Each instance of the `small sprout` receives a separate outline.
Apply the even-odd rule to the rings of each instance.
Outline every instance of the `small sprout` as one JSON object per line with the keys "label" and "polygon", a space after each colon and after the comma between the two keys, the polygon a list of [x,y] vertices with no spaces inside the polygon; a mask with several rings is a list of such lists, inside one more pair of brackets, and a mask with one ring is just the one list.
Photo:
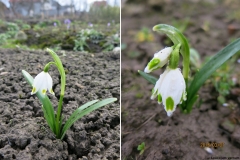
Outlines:
{"label": "small sprout", "polygon": [[143,93],[138,93],[134,96],[136,96],[136,98],[142,98],[143,97]]}
{"label": "small sprout", "polygon": [[138,146],[137,150],[140,151],[139,155],[142,155],[145,150],[145,143],[143,142],[139,145]]}

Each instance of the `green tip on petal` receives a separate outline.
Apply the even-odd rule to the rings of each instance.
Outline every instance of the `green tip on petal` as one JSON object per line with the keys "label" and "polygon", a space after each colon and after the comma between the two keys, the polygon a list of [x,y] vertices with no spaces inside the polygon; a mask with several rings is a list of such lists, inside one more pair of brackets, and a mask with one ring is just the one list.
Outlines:
{"label": "green tip on petal", "polygon": [[162,102],[162,98],[161,94],[158,94],[158,103],[161,103]]}
{"label": "green tip on petal", "polygon": [[174,102],[172,98],[170,97],[169,96],[166,100],[166,110],[169,111],[173,111],[174,107]]}
{"label": "green tip on petal", "polygon": [[50,93],[54,95],[55,94],[52,89],[50,89]]}
{"label": "green tip on petal", "polygon": [[36,87],[33,87],[32,92],[33,93],[37,92],[36,91]]}
{"label": "green tip on petal", "polygon": [[44,94],[46,94],[46,90],[44,88],[42,91],[42,94],[46,95]]}
{"label": "green tip on petal", "polygon": [[154,87],[151,92],[153,93],[151,94],[153,94],[155,90],[154,91]]}
{"label": "green tip on petal", "polygon": [[156,66],[160,63],[160,59],[155,58],[151,60],[148,65],[149,69],[150,70],[156,67],[158,67]]}

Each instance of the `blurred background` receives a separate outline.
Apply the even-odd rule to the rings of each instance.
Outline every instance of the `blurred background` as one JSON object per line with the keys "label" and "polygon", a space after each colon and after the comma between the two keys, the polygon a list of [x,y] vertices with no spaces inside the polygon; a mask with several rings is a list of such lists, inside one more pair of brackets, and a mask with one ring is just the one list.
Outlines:
{"label": "blurred background", "polygon": [[120,27],[120,0],[103,0],[99,1],[95,0],[0,0],[0,48],[17,48],[42,49],[49,47],[56,49],[71,50],[89,52],[111,51],[115,48],[119,51],[120,41],[120,37],[119,33]]}
{"label": "blurred background", "polygon": [[89,11],[91,7],[94,7],[99,6],[97,7],[109,5],[110,6],[120,6],[120,1],[118,0],[104,0],[100,1],[96,0],[1,0],[1,15],[4,17],[14,18],[15,17],[22,18],[20,17],[47,16],[60,16],[72,14],[75,15],[80,15],[85,13]]}
{"label": "blurred background", "polygon": [[[121,31],[122,40],[121,45],[122,51],[121,56],[122,79],[121,83],[122,95],[121,93],[122,101],[121,107],[122,115],[122,158],[129,159],[205,159],[210,156],[239,156],[240,142],[240,79],[240,54],[238,53],[218,69],[206,82],[199,92],[200,97],[194,106],[192,113],[188,115],[181,113],[178,107],[172,117],[168,118],[162,105],[157,104],[156,100],[150,100],[151,90],[155,86],[149,83],[138,74],[138,70],[143,70],[155,53],[167,46],[172,46],[172,42],[164,34],[160,34],[152,31],[153,26],[160,24],[168,24],[177,28],[185,35],[189,42],[191,49],[191,71],[190,76],[195,74],[202,65],[210,58],[228,44],[240,37],[240,1],[228,0],[152,0],[146,1],[138,0],[122,0]],[[203,142],[216,142],[226,144],[223,148],[217,148],[212,149],[212,155],[199,145]],[[150,73],[158,78],[165,68]]]}

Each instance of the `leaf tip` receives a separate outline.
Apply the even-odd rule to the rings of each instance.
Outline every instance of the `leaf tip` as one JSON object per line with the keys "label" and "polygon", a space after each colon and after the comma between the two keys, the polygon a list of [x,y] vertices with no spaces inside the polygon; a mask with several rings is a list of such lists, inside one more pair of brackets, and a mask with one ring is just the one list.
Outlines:
{"label": "leaf tip", "polygon": [[26,72],[28,71],[22,70],[22,74],[24,75],[28,75],[30,73]]}

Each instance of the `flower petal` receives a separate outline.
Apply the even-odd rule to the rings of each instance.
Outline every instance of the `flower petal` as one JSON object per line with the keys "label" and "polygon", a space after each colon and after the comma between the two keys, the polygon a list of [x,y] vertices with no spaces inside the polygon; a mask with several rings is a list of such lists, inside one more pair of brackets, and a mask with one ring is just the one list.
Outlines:
{"label": "flower petal", "polygon": [[47,88],[50,93],[54,95],[55,95],[55,94],[52,89],[53,82],[51,77],[47,72]]}
{"label": "flower petal", "polygon": [[33,86],[32,84],[33,88],[31,94],[31,95],[35,94],[38,90],[40,90],[44,81],[43,82],[44,78],[44,72],[42,72],[38,74],[34,79]]}
{"label": "flower petal", "polygon": [[162,98],[161,94],[158,94],[158,104],[161,104],[162,102]]}
{"label": "flower petal", "polygon": [[168,71],[167,69],[165,72],[164,70],[164,73],[160,75],[160,76],[154,87],[152,91],[151,99],[153,100],[154,99],[159,95],[157,94],[160,94],[159,90],[161,89],[162,82]]}
{"label": "flower petal", "polygon": [[172,97],[168,97],[166,100],[166,105],[164,107],[166,111],[168,116],[170,117],[175,110],[176,108],[176,104],[174,104],[174,99],[173,101]]}
{"label": "flower petal", "polygon": [[169,117],[170,116],[171,116],[174,111],[175,111],[176,107],[180,102],[183,98],[182,98],[185,93],[186,88],[185,81],[183,77],[183,76],[178,68],[176,69],[171,69],[167,68],[168,72],[167,73],[163,79],[160,89],[158,90],[159,94],[161,94],[164,107]]}
{"label": "flower petal", "polygon": [[48,87],[48,81],[47,83],[48,73],[46,72],[44,72],[44,75],[42,81],[43,82],[41,88],[40,89],[43,95],[45,95]]}

